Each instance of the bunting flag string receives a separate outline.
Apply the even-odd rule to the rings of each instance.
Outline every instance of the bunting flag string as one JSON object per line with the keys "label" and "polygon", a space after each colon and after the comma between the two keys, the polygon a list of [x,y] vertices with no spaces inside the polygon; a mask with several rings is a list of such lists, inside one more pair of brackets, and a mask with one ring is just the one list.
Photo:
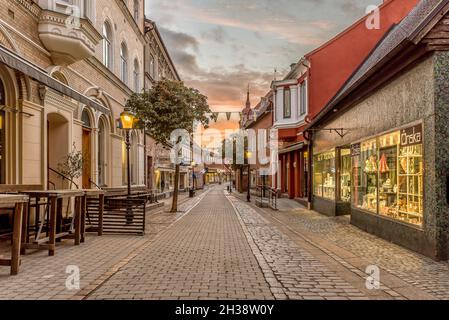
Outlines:
{"label": "bunting flag string", "polygon": [[230,121],[232,116],[232,114],[238,114],[241,120],[244,113],[236,111],[234,112],[214,112],[210,114],[211,120],[212,118],[215,122],[215,123],[217,122],[219,117],[224,114],[226,117],[227,121]]}

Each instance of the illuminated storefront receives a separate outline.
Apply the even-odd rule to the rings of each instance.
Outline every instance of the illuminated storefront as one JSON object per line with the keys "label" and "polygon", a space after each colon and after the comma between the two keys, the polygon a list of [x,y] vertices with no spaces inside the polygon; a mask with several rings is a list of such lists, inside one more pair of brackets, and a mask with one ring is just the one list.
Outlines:
{"label": "illuminated storefront", "polygon": [[[314,197],[337,201],[341,203],[351,203],[351,208],[376,214],[419,227],[423,224],[423,206],[424,186],[423,175],[424,169],[423,150],[423,127],[421,123],[413,126],[391,132],[351,144],[350,148],[343,148],[328,152],[321,153],[314,156]],[[340,215],[337,207],[335,214]],[[337,161],[336,153],[341,160]]]}

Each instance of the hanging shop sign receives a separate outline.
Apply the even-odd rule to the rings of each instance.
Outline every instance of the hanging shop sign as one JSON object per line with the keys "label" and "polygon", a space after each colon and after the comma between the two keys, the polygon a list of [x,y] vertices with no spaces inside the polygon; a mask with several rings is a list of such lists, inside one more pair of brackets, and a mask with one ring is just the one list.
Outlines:
{"label": "hanging shop sign", "polygon": [[423,143],[423,128],[422,124],[420,124],[415,126],[401,130],[400,141],[400,146],[403,147],[418,145]]}

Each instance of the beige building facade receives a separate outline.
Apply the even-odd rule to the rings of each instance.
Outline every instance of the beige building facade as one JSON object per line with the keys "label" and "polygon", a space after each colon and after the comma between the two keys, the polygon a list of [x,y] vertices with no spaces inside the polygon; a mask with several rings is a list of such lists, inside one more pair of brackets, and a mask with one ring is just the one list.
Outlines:
{"label": "beige building facade", "polygon": [[[88,1],[74,0],[63,1],[55,0],[24,1],[20,0],[0,0],[0,121],[1,139],[0,184],[35,184],[50,188],[68,188],[68,181],[58,173],[58,165],[70,151],[75,149],[83,153],[85,161],[82,177],[75,181],[79,187],[87,188],[124,186],[127,182],[124,134],[118,127],[118,120],[129,96],[148,87],[151,63],[146,63],[146,52],[152,52],[147,41],[151,39],[144,12],[144,0],[92,0]],[[146,153],[153,148],[146,148],[146,142],[151,146],[151,138],[145,138],[142,132],[136,131],[131,133],[130,178],[133,185],[148,185],[149,176]],[[158,45],[163,51],[154,51],[157,62],[153,67],[159,77],[151,79],[155,81],[165,76],[179,79],[160,37]]]}
{"label": "beige building facade", "polygon": [[[145,18],[145,38],[146,42],[145,51],[145,89],[148,90],[158,81],[164,78],[176,81],[181,80],[155,22]],[[147,186],[152,189],[157,193],[166,196],[171,195],[174,190],[175,172],[175,167],[170,158],[171,149],[169,145],[159,145],[147,134],[146,139],[145,165],[147,174]],[[186,146],[182,151],[181,155],[184,166],[181,167],[179,190],[187,191],[192,184],[191,164],[192,160],[190,146]]]}

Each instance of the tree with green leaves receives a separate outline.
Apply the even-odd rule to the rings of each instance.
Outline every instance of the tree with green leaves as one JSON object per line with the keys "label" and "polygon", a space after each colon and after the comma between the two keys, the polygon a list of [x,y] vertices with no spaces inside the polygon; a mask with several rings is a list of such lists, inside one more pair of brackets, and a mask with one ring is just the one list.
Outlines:
{"label": "tree with green leaves", "polygon": [[[156,142],[161,144],[170,142],[172,133],[177,130],[185,130],[192,136],[195,122],[207,127],[209,124],[211,111],[207,101],[207,97],[200,93],[197,89],[189,88],[182,82],[165,79],[158,82],[149,90],[139,93],[133,94],[128,101],[126,106],[132,110],[145,128],[147,133],[154,138]],[[179,191],[180,167],[179,162],[175,162],[175,182],[172,208],[170,212],[177,212],[177,207]]]}
{"label": "tree with green leaves", "polygon": [[[248,147],[248,138],[243,132],[239,132],[231,135],[222,141],[222,145],[221,149],[222,157],[225,161],[226,165],[225,165],[230,171],[234,171],[235,174],[239,173],[241,182],[243,179],[243,174],[244,170],[248,167],[248,160],[246,156],[249,150]],[[225,150],[228,148],[232,148],[232,150]],[[233,152],[230,154],[228,153]]]}

